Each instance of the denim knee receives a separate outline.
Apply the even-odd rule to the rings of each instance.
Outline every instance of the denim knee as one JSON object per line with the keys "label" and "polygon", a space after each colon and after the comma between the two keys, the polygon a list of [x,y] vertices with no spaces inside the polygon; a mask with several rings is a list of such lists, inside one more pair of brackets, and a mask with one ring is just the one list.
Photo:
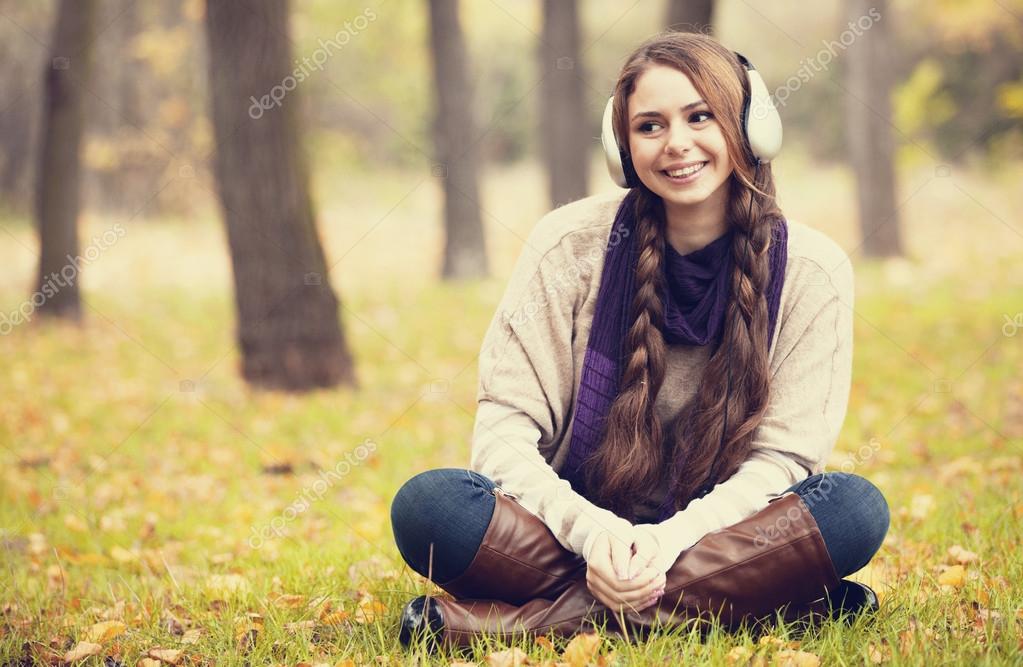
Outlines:
{"label": "denim knee", "polygon": [[397,547],[404,560],[416,571],[441,583],[451,580],[467,568],[482,541],[494,510],[493,482],[476,472],[459,468],[441,468],[421,472],[409,479],[400,487],[392,501],[390,511],[392,529]]}
{"label": "denim knee", "polygon": [[860,569],[867,564],[881,546],[890,524],[890,513],[888,504],[880,490],[868,480],[858,475],[840,472],[829,472],[812,476],[792,487],[802,498],[817,523],[838,575],[843,577]]}

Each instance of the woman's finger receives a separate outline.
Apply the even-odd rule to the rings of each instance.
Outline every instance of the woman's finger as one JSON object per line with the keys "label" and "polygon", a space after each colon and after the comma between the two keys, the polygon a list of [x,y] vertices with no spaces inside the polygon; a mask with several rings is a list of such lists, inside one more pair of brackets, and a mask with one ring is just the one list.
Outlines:
{"label": "woman's finger", "polygon": [[610,541],[610,551],[613,568],[618,579],[624,581],[628,579],[630,562],[632,555],[632,548],[633,544],[613,537]]}
{"label": "woman's finger", "polygon": [[609,608],[618,611],[623,607],[629,609],[640,609],[655,593],[663,591],[665,584],[665,577],[663,573],[653,572],[653,576],[641,586],[627,591],[621,591],[616,588],[594,570],[588,568],[587,575],[587,581],[588,587],[593,595]]}
{"label": "woman's finger", "polygon": [[656,559],[660,552],[659,544],[656,538],[646,530],[638,528],[634,531],[633,554],[630,563],[630,577],[634,576],[647,567],[649,567]]}

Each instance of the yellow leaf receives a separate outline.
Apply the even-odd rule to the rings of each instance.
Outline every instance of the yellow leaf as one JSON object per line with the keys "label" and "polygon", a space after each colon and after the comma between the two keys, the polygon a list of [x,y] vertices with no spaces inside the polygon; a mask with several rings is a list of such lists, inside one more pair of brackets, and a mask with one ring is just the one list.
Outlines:
{"label": "yellow leaf", "polygon": [[65,526],[72,531],[82,533],[88,531],[88,525],[78,516],[74,514],[67,514],[64,519]]}
{"label": "yellow leaf", "polygon": [[498,651],[488,654],[485,659],[486,663],[489,667],[523,667],[529,664],[529,659],[526,653],[517,647],[509,649]]}
{"label": "yellow leaf", "polygon": [[239,649],[244,652],[251,650],[263,629],[263,625],[260,621],[256,620],[245,619],[236,626],[235,636]]}
{"label": "yellow leaf", "polygon": [[320,622],[325,625],[329,625],[334,626],[343,624],[349,617],[348,612],[341,610],[337,611],[329,612],[320,617]]}
{"label": "yellow leaf", "polygon": [[115,546],[110,549],[110,556],[116,561],[120,563],[129,563],[137,560],[137,554],[122,547],[118,546]]}
{"label": "yellow leaf", "polygon": [[726,656],[726,661],[728,665],[744,665],[749,661],[753,654],[752,650],[750,648],[743,646],[737,646],[732,648]]}
{"label": "yellow leaf", "polygon": [[66,653],[63,658],[65,662],[70,663],[79,661],[89,657],[98,655],[102,649],[101,644],[84,641],[80,641],[77,645]]}
{"label": "yellow leaf", "polygon": [[272,604],[278,607],[291,608],[295,608],[303,606],[306,601],[306,596],[294,594],[282,594],[275,596],[272,600]]}
{"label": "yellow leaf", "polygon": [[243,594],[247,592],[249,587],[247,580],[242,575],[234,574],[216,574],[210,576],[207,582],[207,590],[212,594],[219,597],[229,597],[233,595]]}
{"label": "yellow leaf", "polygon": [[909,513],[912,518],[921,520],[926,518],[934,509],[935,505],[934,496],[927,494],[919,494],[914,496],[911,501],[910,511]]}
{"label": "yellow leaf", "polygon": [[538,636],[535,640],[536,644],[550,651],[554,651],[555,647],[551,640],[545,636]]}
{"label": "yellow leaf", "polygon": [[162,663],[158,660],[153,659],[146,657],[140,660],[137,667],[160,667]]}
{"label": "yellow leaf", "polygon": [[166,664],[176,665],[180,661],[183,651],[176,649],[167,649],[155,648],[147,651],[147,656]]}
{"label": "yellow leaf", "polygon": [[799,650],[785,649],[775,654],[772,664],[778,667],[820,667],[820,658],[815,654]]}
{"label": "yellow leaf", "polygon": [[86,634],[88,641],[102,644],[123,633],[126,629],[126,625],[118,621],[106,621],[97,623],[90,627]]}
{"label": "yellow leaf", "polygon": [[880,645],[868,644],[868,658],[872,664],[881,664],[891,660],[892,656],[892,650],[890,646],[885,643]]}
{"label": "yellow leaf", "polygon": [[965,568],[961,565],[955,565],[950,567],[938,577],[938,584],[945,586],[951,586],[957,588],[961,588],[965,583]]}
{"label": "yellow leaf", "polygon": [[601,641],[601,637],[596,633],[581,633],[574,636],[566,647],[561,657],[572,667],[585,667],[593,658],[599,648]]}
{"label": "yellow leaf", "polygon": [[976,553],[965,549],[958,545],[954,545],[948,549],[948,554],[951,561],[964,565],[977,561],[978,557]]}
{"label": "yellow leaf", "polygon": [[186,644],[193,644],[197,643],[202,633],[202,629],[198,628],[193,628],[185,631],[181,639],[181,643]]}
{"label": "yellow leaf", "polygon": [[367,595],[360,599],[354,614],[354,620],[359,623],[363,624],[372,623],[377,617],[386,613],[387,609],[383,603],[371,596]]}

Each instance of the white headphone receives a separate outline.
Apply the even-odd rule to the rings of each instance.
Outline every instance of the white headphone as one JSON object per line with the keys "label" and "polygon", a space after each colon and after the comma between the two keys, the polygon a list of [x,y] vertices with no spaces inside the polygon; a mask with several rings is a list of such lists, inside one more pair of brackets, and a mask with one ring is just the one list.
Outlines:
{"label": "white headphone", "polygon": [[[751,95],[744,98],[741,123],[753,155],[761,163],[769,162],[780,153],[783,131],[780,117],[772,102],[771,97],[760,74],[744,56],[734,52],[747,73]],[[601,140],[609,173],[613,181],[622,188],[636,187],[639,182],[628,153],[621,145],[615,133],[612,119],[614,96],[607,101],[603,116]]]}

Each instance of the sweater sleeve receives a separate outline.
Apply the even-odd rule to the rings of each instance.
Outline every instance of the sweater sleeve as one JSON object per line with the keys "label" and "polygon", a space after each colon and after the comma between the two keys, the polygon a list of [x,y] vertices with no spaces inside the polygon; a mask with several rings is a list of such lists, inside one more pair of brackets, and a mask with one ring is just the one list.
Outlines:
{"label": "sweater sleeve", "polygon": [[540,518],[564,547],[586,558],[597,536],[604,530],[631,546],[632,525],[626,520],[594,504],[572,489],[568,481],[561,478],[542,455],[540,447],[553,441],[556,433],[562,432],[569,414],[574,388],[574,366],[572,348],[574,319],[585,297],[586,283],[594,267],[586,265],[589,259],[571,251],[571,238],[562,239],[541,254],[534,248],[545,248],[531,236],[513,271],[509,284],[483,341],[479,363],[478,403],[471,448],[471,467],[517,498],[520,505]]}
{"label": "sweater sleeve", "polygon": [[[809,474],[821,471],[836,441],[846,414],[851,382],[852,346],[852,273],[846,264],[845,270],[838,271],[824,288],[830,291],[818,309],[821,299],[808,298],[806,305],[792,314],[779,340],[778,351],[785,354],[772,378],[771,393],[764,419],[754,432],[752,453],[733,476],[715,486],[706,496],[694,500],[684,509],[660,524],[641,524],[641,528],[653,533],[662,547],[657,565],[667,571],[682,552],[692,546],[708,533],[732,525],[767,506],[769,501]],[[808,324],[792,343],[792,330],[798,331],[808,319]],[[820,295],[821,286],[813,286],[813,291]]]}

